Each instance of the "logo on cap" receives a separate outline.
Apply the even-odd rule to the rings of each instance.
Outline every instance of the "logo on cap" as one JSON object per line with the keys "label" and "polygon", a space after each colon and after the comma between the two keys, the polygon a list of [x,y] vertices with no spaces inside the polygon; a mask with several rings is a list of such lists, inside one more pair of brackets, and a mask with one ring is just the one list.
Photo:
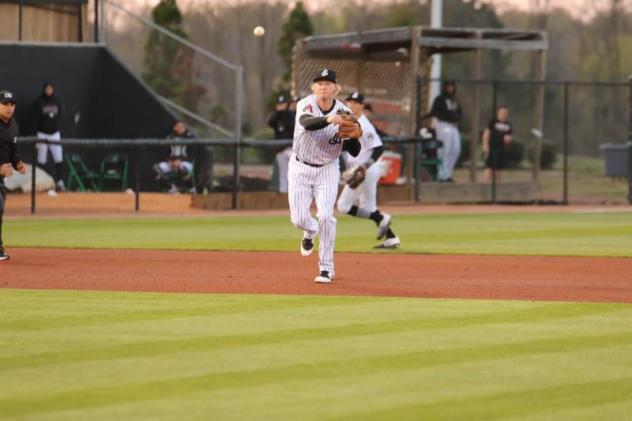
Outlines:
{"label": "logo on cap", "polygon": [[354,92],[352,95],[352,98],[357,99],[359,97],[359,93],[358,92]]}
{"label": "logo on cap", "polygon": [[328,69],[324,69],[321,73],[321,76],[328,76],[329,72]]}

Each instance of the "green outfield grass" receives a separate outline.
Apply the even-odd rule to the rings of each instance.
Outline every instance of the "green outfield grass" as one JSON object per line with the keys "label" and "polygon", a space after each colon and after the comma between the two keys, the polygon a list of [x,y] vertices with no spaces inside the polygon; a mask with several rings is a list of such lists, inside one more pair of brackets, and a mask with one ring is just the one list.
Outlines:
{"label": "green outfield grass", "polygon": [[2,317],[0,324],[0,419],[80,419],[101,420],[124,419],[271,419],[275,420],[336,419],[487,419],[498,417],[529,419],[628,419],[632,409],[632,305],[394,298],[324,297],[1,290]]}
{"label": "green outfield grass", "polygon": [[[402,248],[397,252],[416,253],[459,253],[482,254],[632,256],[632,213],[551,213],[491,214],[395,215],[393,228],[402,240]],[[28,247],[131,248],[157,249],[238,250],[264,250],[295,251],[301,233],[290,224],[288,216],[268,217],[151,218],[109,219],[10,219],[5,221],[5,240],[7,247],[23,246]],[[337,251],[369,252],[375,243],[375,226],[371,221],[342,216],[338,220]]]}

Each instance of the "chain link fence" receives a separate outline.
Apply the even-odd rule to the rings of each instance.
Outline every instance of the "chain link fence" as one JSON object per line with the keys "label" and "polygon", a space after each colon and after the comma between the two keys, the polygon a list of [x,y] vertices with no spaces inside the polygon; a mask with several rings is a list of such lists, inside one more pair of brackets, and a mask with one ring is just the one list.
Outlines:
{"label": "chain link fence", "polygon": [[[480,144],[480,136],[494,114],[496,107],[503,105],[508,107],[514,134],[512,143],[508,149],[508,166],[499,182],[528,182],[534,178],[533,150],[537,142],[541,142],[540,171],[537,178],[539,201],[607,203],[624,201],[627,196],[628,183],[625,176],[606,174],[605,150],[611,145],[624,146],[628,140],[630,88],[628,83],[512,81],[464,81],[458,81],[458,96],[464,109],[464,118],[460,130],[463,136],[463,148],[457,172],[457,181],[468,182],[468,167],[472,156],[469,146],[472,124],[476,120],[480,129],[476,141]],[[536,88],[544,86],[545,99],[543,125],[539,134],[534,120],[533,105]],[[479,147],[475,156],[477,172],[476,182],[483,182],[482,174],[484,163]],[[473,99],[476,87],[480,90],[480,103],[477,111]],[[627,153],[625,148],[616,148],[623,154]]]}
{"label": "chain link fence", "polygon": [[[365,96],[367,102],[371,104],[377,124],[379,129],[395,136],[402,136],[410,133],[409,120],[413,111],[411,106],[415,100],[415,89],[410,77],[411,69],[409,61],[393,62],[357,61],[302,57],[298,62],[299,67],[295,73],[295,88],[296,94],[302,97],[311,94],[311,86],[313,78],[317,71],[325,67],[335,70],[342,89],[340,96],[342,98],[354,91],[361,91]],[[423,71],[429,71],[424,66]]]}

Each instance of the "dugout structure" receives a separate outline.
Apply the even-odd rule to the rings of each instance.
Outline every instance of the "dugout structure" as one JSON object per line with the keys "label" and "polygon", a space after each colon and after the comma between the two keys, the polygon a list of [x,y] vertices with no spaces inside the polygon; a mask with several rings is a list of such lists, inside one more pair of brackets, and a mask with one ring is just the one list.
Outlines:
{"label": "dugout structure", "polygon": [[[307,37],[298,40],[294,47],[292,88],[295,93],[302,96],[309,94],[313,75],[319,68],[328,67],[336,70],[344,95],[356,90],[362,91],[374,109],[387,132],[395,136],[410,136],[418,131],[419,117],[428,111],[432,99],[428,97],[432,56],[438,54],[470,53],[472,57],[471,77],[473,81],[481,80],[482,51],[491,49],[536,52],[536,79],[545,80],[545,55],[548,48],[546,33],[542,31],[525,30],[469,28],[433,28],[417,26]],[[479,122],[480,98],[480,88],[476,87],[473,96],[474,111],[470,117],[470,156],[478,156],[478,134],[483,128]],[[533,127],[541,130],[543,125],[544,99],[544,87],[534,90],[533,109]],[[412,145],[410,147],[406,163],[408,179],[412,179],[413,163]],[[470,180],[476,182],[476,160],[470,160]],[[538,176],[538,169],[534,167],[534,181]],[[536,147],[536,155],[540,153]]]}

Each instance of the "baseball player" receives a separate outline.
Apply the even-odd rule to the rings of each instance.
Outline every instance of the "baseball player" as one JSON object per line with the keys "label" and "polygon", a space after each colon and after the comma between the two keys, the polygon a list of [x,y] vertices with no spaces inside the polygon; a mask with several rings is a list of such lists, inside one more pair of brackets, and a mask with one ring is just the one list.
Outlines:
{"label": "baseball player", "polygon": [[[157,179],[169,188],[168,192],[174,194],[179,193],[180,189],[178,185],[180,181],[190,181],[192,177],[194,167],[187,150],[187,145],[180,145],[175,143],[169,146],[167,160],[154,164],[153,168],[156,174]],[[176,141],[180,139],[191,139],[196,137],[186,126],[183,121],[175,121],[172,132],[167,137],[167,139]],[[179,174],[179,181],[169,176],[175,174]]]}
{"label": "baseball player", "polygon": [[[288,198],[292,223],[304,232],[300,245],[300,251],[303,256],[308,256],[313,252],[315,236],[320,234],[319,257],[319,275],[313,280],[318,283],[331,283],[335,277],[334,262],[334,249],[336,233],[336,221],[334,211],[340,174],[339,157],[344,149],[356,157],[360,151],[360,144],[358,139],[361,135],[360,125],[353,118],[342,116],[339,112],[350,113],[349,109],[334,97],[340,92],[335,71],[325,68],[315,74],[311,88],[313,93],[298,102],[292,150],[288,171]],[[310,212],[311,203],[315,201],[317,209],[317,219],[313,218]]]}
{"label": "baseball player", "polygon": [[494,176],[498,182],[501,178],[501,172],[505,167],[505,152],[506,146],[510,144],[512,140],[512,126],[508,119],[509,117],[509,108],[503,105],[497,108],[496,117],[491,119],[482,136],[482,149],[485,159],[485,180],[490,183]]}
{"label": "baseball player", "polygon": [[437,138],[442,142],[443,146],[440,152],[442,160],[442,165],[439,171],[439,181],[448,182],[454,182],[453,176],[453,172],[461,152],[461,138],[458,128],[458,124],[462,116],[461,108],[458,100],[456,97],[456,83],[453,81],[445,81],[442,93],[435,98],[431,110],[431,114],[437,119],[436,126]]}
{"label": "baseball player", "polygon": [[354,92],[346,98],[347,105],[356,117],[362,129],[362,134],[360,138],[361,150],[356,158],[347,153],[343,154],[347,169],[343,175],[346,184],[338,200],[337,207],[338,211],[355,217],[369,219],[375,222],[377,226],[377,239],[387,238],[374,248],[396,248],[400,246],[400,240],[390,228],[391,218],[390,214],[382,214],[377,207],[376,199],[378,182],[381,175],[380,165],[376,164],[384,149],[383,144],[375,128],[364,113],[364,95],[358,92]]}
{"label": "baseball player", "polygon": [[52,83],[46,82],[43,86],[41,95],[37,99],[33,105],[37,135],[39,139],[47,140],[50,143],[39,143],[36,145],[37,151],[37,163],[43,169],[45,169],[48,157],[49,149],[55,165],[54,179],[55,179],[56,190],[50,190],[49,194],[55,197],[56,191],[65,191],[65,187],[62,176],[63,172],[63,151],[60,142],[61,138],[60,129],[60,122],[62,111],[61,102],[55,94],[55,88]]}
{"label": "baseball player", "polygon": [[2,220],[4,209],[4,205],[6,198],[6,190],[4,184],[4,178],[12,175],[14,169],[23,174],[26,172],[26,166],[20,159],[17,153],[17,137],[19,130],[18,126],[13,117],[16,104],[14,95],[10,92],[6,90],[1,90],[0,93],[0,261],[8,260],[9,256],[5,251],[3,247],[2,234]]}

